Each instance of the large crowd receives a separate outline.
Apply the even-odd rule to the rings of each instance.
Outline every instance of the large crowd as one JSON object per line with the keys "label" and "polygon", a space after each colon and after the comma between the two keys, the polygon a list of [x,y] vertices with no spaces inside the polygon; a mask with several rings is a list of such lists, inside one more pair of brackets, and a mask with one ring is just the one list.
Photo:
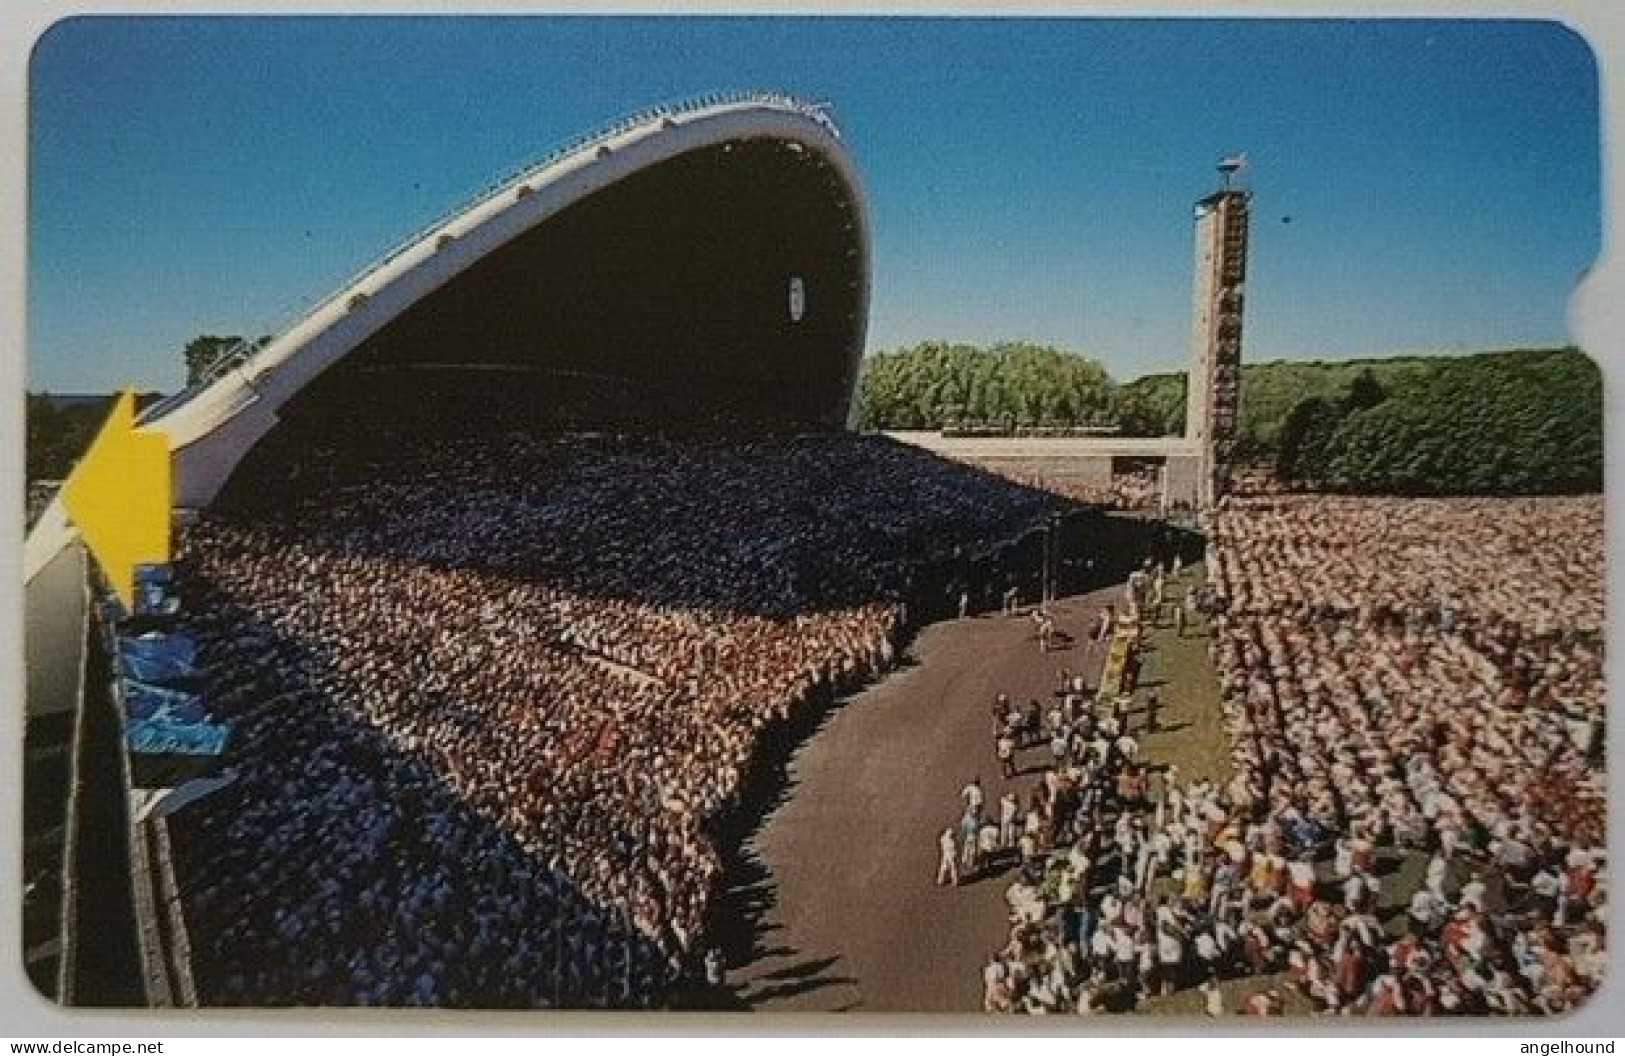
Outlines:
{"label": "large crowd", "polygon": [[[1043,779],[1027,795],[969,792],[959,828],[942,833],[944,851],[975,833],[977,854],[1006,855],[1019,871],[1008,891],[1010,942],[986,962],[985,1008],[1028,1013],[1130,1011],[1171,992],[1197,988],[1208,1013],[1281,1014],[1289,1003],[1327,1015],[1560,1014],[1594,993],[1605,967],[1606,863],[1603,843],[1602,508],[1600,498],[1434,500],[1302,497],[1230,500],[1209,518],[1208,586],[1184,600],[1208,615],[1232,763],[1228,779],[1190,780],[1140,755],[1137,740],[1155,720],[1154,699],[1098,698],[1065,686],[1034,717],[994,708],[1000,753],[1023,736],[1049,756]],[[1132,626],[1152,628],[1168,606],[1142,604],[1145,584],[1162,581],[1155,569],[1126,589]]]}
{"label": "large crowd", "polygon": [[885,671],[908,620],[912,569],[948,550],[967,560],[1028,528],[1055,508],[1055,500],[883,439],[836,434],[549,432],[492,426],[472,434],[464,428],[410,443],[405,432],[373,445],[306,445],[307,464],[268,471],[262,487],[236,485],[241,502],[186,529],[176,562],[189,626],[211,679],[211,711],[235,724],[231,786],[174,816],[181,880],[205,997],[214,1003],[637,1006],[663,1001],[716,960],[706,935],[725,865],[718,829],[741,797],[758,743],[796,710]]}

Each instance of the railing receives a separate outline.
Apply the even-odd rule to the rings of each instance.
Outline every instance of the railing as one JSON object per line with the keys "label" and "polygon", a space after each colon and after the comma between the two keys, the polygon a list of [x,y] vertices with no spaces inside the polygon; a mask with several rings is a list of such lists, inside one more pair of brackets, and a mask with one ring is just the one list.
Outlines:
{"label": "railing", "polygon": [[[719,91],[658,103],[619,118],[610,123],[555,143],[538,158],[501,176],[419,228],[337,285],[332,293],[309,307],[293,312],[286,322],[270,331],[276,336],[335,302],[358,281],[396,259],[451,220],[491,200],[519,181],[535,175],[570,156],[593,147],[660,118],[673,118],[716,107],[747,104],[761,104],[791,110],[809,118],[838,140],[841,136],[828,103],[804,100],[786,93],[758,90]],[[247,336],[216,356],[202,371],[197,379],[177,392],[151,405],[137,420],[149,423],[183,404],[250,357],[267,342]]]}

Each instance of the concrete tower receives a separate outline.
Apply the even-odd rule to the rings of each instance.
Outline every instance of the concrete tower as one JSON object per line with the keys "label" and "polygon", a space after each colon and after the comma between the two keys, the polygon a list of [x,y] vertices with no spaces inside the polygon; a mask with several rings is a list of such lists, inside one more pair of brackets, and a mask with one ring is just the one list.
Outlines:
{"label": "concrete tower", "polygon": [[1221,497],[1236,438],[1242,342],[1242,322],[1251,194],[1233,185],[1236,173],[1244,166],[1243,158],[1226,158],[1218,167],[1224,179],[1224,187],[1195,203],[1195,259],[1192,355],[1187,398],[1186,438],[1196,449],[1198,461],[1197,501],[1201,508],[1209,508]]}

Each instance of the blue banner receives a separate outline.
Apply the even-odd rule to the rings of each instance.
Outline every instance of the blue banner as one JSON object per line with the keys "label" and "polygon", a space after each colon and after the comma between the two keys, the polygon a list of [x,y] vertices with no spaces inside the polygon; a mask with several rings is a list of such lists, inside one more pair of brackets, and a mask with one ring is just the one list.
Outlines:
{"label": "blue banner", "polygon": [[128,636],[119,638],[120,650],[145,657],[171,657],[189,665],[195,664],[197,656],[196,640],[186,633],[172,633],[150,632],[139,636]]}
{"label": "blue banner", "polygon": [[119,638],[119,652],[122,671],[125,676],[141,682],[163,684],[197,679],[200,673],[195,666],[197,651],[194,641],[183,635],[167,635],[154,633],[135,638]]}
{"label": "blue banner", "polygon": [[149,755],[219,755],[224,749],[230,730],[229,725],[204,722],[190,723],[174,723],[158,720],[150,720],[131,724],[127,730],[126,741],[131,753]]}
{"label": "blue banner", "polygon": [[136,591],[135,596],[135,609],[137,613],[150,614],[172,614],[178,611],[179,603],[173,594],[174,579],[172,570],[166,565],[147,564],[135,566]]}
{"label": "blue banner", "polygon": [[128,713],[134,718],[191,723],[207,721],[208,713],[200,697],[195,694],[135,680],[125,680],[124,691]]}

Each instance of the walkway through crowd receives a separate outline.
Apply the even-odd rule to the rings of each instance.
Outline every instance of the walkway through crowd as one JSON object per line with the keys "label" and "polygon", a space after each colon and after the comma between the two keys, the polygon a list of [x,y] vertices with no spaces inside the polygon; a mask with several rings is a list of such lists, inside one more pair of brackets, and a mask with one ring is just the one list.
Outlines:
{"label": "walkway through crowd", "polygon": [[[1122,594],[1116,586],[1051,606],[1061,638],[1051,652],[1040,656],[1031,617],[993,614],[934,625],[920,634],[900,671],[840,707],[792,759],[787,799],[747,843],[731,901],[755,932],[738,938],[754,944],[754,958],[730,974],[729,984],[744,1004],[768,1012],[833,1010],[959,1012],[980,1007],[980,966],[1007,931],[1001,897],[1009,878],[987,877],[953,889],[929,886],[937,855],[934,836],[968,776],[979,775],[988,789],[1001,789],[999,769],[988,741],[988,703],[1000,692],[1049,700],[1059,668],[1085,669],[1092,684],[1105,653],[1088,638],[1100,610]],[[1022,759],[1035,770],[1009,784],[1018,789],[1036,779],[1040,755],[1035,749]]]}

